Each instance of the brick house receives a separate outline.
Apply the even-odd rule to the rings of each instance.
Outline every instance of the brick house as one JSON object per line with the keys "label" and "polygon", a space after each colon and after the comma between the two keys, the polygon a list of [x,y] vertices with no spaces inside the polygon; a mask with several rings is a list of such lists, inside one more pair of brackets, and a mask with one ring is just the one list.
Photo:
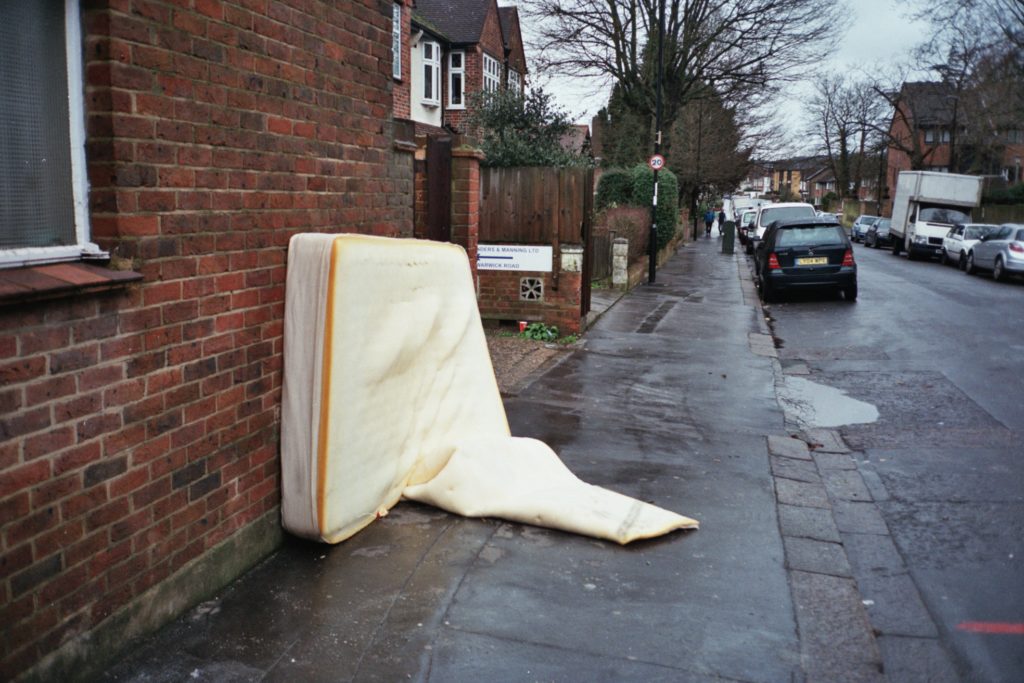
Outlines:
{"label": "brick house", "polygon": [[[1009,182],[1021,182],[1021,159],[1024,155],[1024,123],[1015,116],[1002,113],[996,121],[985,115],[986,126],[995,128],[984,132],[986,150],[975,149],[977,140],[966,140],[971,122],[971,109],[961,102],[962,94],[957,92],[952,85],[942,82],[905,82],[893,100],[894,104],[889,126],[885,180],[888,196],[884,198],[885,212],[890,212],[899,172],[905,170],[927,170],[945,172],[986,172],[1000,175]],[[977,158],[970,164],[972,153],[979,153],[993,158],[985,159]],[[982,135],[981,130],[974,130],[974,136]],[[982,168],[969,168],[981,164]]]}
{"label": "brick house", "polygon": [[513,89],[523,93],[527,71],[517,7],[498,7],[496,0],[405,0],[395,4],[396,31],[392,38],[393,44],[401,46],[401,65],[394,67],[393,76],[395,83],[394,113],[396,118],[412,120],[419,134],[466,133],[466,118],[472,95],[483,90]]}
{"label": "brick house", "polygon": [[[392,5],[381,0],[200,0],[177,4],[153,1],[12,0],[0,6],[0,63],[14,66],[0,71],[1,127],[16,134],[0,140],[0,641],[0,677],[66,680],[94,675],[124,644],[208,596],[273,550],[280,539],[278,450],[286,245],[297,231],[412,235],[413,145],[397,136],[393,110]],[[487,33],[473,46],[451,42],[479,59],[501,40]]]}

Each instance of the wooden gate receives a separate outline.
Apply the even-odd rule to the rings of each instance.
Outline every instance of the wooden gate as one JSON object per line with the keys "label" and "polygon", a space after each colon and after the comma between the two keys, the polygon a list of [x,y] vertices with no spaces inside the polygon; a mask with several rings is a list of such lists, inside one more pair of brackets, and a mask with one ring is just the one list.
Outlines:
{"label": "wooden gate", "polygon": [[450,137],[433,136],[428,138],[426,152],[427,192],[426,203],[426,239],[438,241],[451,241],[451,156],[452,142]]}
{"label": "wooden gate", "polygon": [[591,234],[593,198],[593,170],[588,168],[515,167],[511,168],[481,168],[480,243],[552,244],[557,260],[561,244],[581,245],[583,249],[582,289],[580,295],[580,315],[585,315],[590,309],[591,259],[588,246]]}

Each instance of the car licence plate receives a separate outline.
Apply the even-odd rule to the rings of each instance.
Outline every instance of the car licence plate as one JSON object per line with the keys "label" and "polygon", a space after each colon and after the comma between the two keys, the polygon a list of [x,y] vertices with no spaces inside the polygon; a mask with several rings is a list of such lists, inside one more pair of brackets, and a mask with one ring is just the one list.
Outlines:
{"label": "car licence plate", "polygon": [[804,257],[802,258],[796,258],[796,265],[824,265],[828,263],[827,257]]}

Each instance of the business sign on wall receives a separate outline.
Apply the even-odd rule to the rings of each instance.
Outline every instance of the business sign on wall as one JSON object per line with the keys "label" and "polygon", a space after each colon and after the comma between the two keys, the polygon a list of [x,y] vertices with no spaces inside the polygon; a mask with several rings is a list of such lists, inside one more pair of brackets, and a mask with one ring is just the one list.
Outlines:
{"label": "business sign on wall", "polygon": [[553,247],[549,246],[521,245],[491,245],[479,244],[478,249],[477,264],[478,270],[528,271],[535,272],[552,272]]}

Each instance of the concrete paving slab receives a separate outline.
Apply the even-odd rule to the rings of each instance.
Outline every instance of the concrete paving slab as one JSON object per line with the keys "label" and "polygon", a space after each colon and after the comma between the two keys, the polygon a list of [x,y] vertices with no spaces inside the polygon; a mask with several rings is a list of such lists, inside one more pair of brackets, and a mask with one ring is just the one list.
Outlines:
{"label": "concrete paving slab", "polygon": [[828,469],[853,470],[857,470],[857,464],[849,454],[830,453],[819,451],[813,451],[813,458],[818,467],[823,470]]}
{"label": "concrete paving slab", "polygon": [[826,489],[833,500],[861,502],[871,501],[870,493],[857,470],[822,470],[822,478]]}
{"label": "concrete paving slab", "polygon": [[771,464],[772,474],[776,477],[811,483],[821,484],[822,480],[813,462],[809,461],[798,460],[777,456],[771,456],[770,460]]}
{"label": "concrete paving slab", "polygon": [[807,440],[809,444],[814,444],[813,450],[829,453],[850,453],[851,449],[846,444],[838,431],[830,429],[808,429],[805,433]]}
{"label": "concrete paving slab", "polygon": [[842,539],[833,519],[832,513],[828,510],[808,507],[799,507],[787,505],[779,505],[779,524],[784,536],[792,537],[809,538],[832,543],[840,543]]}
{"label": "concrete paving slab", "polygon": [[769,452],[774,455],[802,460],[812,460],[807,444],[802,440],[786,436],[772,435],[767,436]]}
{"label": "concrete paving slab", "polygon": [[792,570],[817,573],[843,577],[852,577],[852,572],[841,544],[821,541],[813,539],[785,537],[784,541],[786,552],[787,566]]}
{"label": "concrete paving slab", "polygon": [[850,579],[813,573],[792,572],[792,584],[801,636],[802,659],[809,681],[842,681],[852,683],[881,683],[886,680],[882,670],[881,659],[855,584]]}
{"label": "concrete paving slab", "polygon": [[843,533],[841,537],[849,561],[856,578],[879,575],[888,576],[907,573],[907,569],[903,560],[891,537],[887,535],[850,533]]}
{"label": "concrete paving slab", "polygon": [[783,479],[776,479],[775,484],[778,502],[782,504],[829,509],[831,506],[824,485]]}
{"label": "concrete paving slab", "polygon": [[877,502],[881,502],[889,500],[889,494],[880,476],[874,470],[864,466],[859,466],[858,469],[866,486],[867,486],[872,499]]}
{"label": "concrete paving slab", "polygon": [[848,533],[871,534],[888,534],[888,528],[877,506],[871,503],[843,501],[835,501],[832,507],[836,525],[841,532]]}

